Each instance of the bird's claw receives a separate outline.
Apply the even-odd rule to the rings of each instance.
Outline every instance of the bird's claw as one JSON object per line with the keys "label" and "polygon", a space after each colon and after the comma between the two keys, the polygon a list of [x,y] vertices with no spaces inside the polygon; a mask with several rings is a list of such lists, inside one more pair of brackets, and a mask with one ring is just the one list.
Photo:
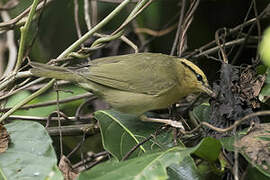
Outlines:
{"label": "bird's claw", "polygon": [[181,128],[179,129],[185,130],[181,122],[177,121],[170,121],[169,125],[176,128]]}

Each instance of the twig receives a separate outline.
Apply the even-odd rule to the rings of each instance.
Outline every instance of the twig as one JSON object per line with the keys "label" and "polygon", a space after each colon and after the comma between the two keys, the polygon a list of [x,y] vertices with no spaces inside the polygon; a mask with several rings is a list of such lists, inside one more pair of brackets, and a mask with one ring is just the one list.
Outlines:
{"label": "twig", "polygon": [[104,43],[109,42],[115,39],[117,39],[122,36],[123,32],[122,29],[135,18],[138,14],[152,3],[152,0],[142,0],[133,10],[130,14],[126,19],[122,25],[118,28],[110,35],[105,36],[100,38],[96,40],[86,52],[91,50],[91,48],[96,47],[101,47],[105,45]]}
{"label": "twig", "polygon": [[[227,36],[232,35],[236,33],[240,30],[249,25],[254,24],[257,20],[262,19],[268,18],[270,15],[270,13],[268,13],[270,9],[270,3],[260,14],[260,15],[255,18],[253,18],[231,29],[227,30]],[[202,55],[203,55],[202,51],[208,52],[210,49],[209,50],[204,50],[208,48],[209,48],[213,49],[218,47],[211,48],[216,42],[216,40],[214,40],[193,51],[184,57],[187,58],[194,57],[196,58]],[[226,37],[220,36],[220,38],[224,38]],[[239,39],[235,40],[233,41],[238,41]],[[228,43],[225,43],[225,47],[226,45]],[[200,53],[197,55],[195,54]],[[240,38],[243,39],[245,38]],[[207,54],[209,53],[205,53]]]}
{"label": "twig", "polygon": [[[6,36],[7,38],[6,43],[7,41],[7,46],[9,50],[9,54],[8,61],[4,74],[2,75],[5,76],[11,72],[14,67],[16,62],[17,52],[17,47],[15,43],[14,36],[14,31],[8,31]],[[10,20],[10,18],[9,14],[5,11],[1,11],[1,16],[4,21],[6,21]]]}
{"label": "twig", "polygon": [[98,2],[96,1],[90,1],[91,5],[91,18],[92,26],[95,26],[97,24],[98,20]]}
{"label": "twig", "polygon": [[59,55],[57,59],[66,57],[70,53],[74,51],[75,50],[90,37],[97,31],[100,29],[106,24],[122,10],[130,1],[131,0],[125,0],[117,7],[105,18],[98,24],[85,34],[79,39],[76,41],[63,52]]}
{"label": "twig", "polygon": [[154,1],[152,0],[143,0],[140,2],[138,2],[137,6],[136,6],[126,19],[123,24],[120,24],[122,25],[111,34],[114,35],[115,35],[121,32],[123,28],[127,25],[134,19],[146,8]]}
{"label": "twig", "polygon": [[[226,29],[220,29],[216,31],[215,35],[215,39],[219,49],[221,51],[223,62],[224,60],[224,63],[228,64],[228,59],[224,49],[225,45],[225,43],[223,43],[223,47],[220,42],[221,39],[219,35],[220,31],[222,30],[226,31]],[[226,37],[225,34],[224,37]]]}
{"label": "twig", "polygon": [[[79,9],[78,0],[74,0],[74,18],[76,29],[77,35],[79,39],[80,37],[81,39],[82,35],[79,22],[79,15],[78,17]],[[83,43],[82,42],[81,47],[83,47]]]}
{"label": "twig", "polygon": [[[8,21],[0,23],[0,30],[8,30],[13,28],[16,24],[17,23],[24,17],[28,14],[32,7],[31,5],[30,7],[29,7],[20,14],[14,18]],[[40,2],[40,3],[36,9],[36,10],[40,10],[43,7],[44,3],[45,2]],[[47,4],[51,2],[52,2],[52,0],[48,0],[47,3]],[[22,26],[24,24],[23,22]],[[43,1],[45,0],[41,0]]]}
{"label": "twig", "polygon": [[[198,54],[197,55],[193,55],[192,57],[197,58],[201,56],[204,56],[215,53],[215,51],[216,53],[219,49],[218,45],[217,47],[214,47],[204,51],[202,51]],[[239,39],[238,39],[231,41],[225,43],[224,46],[224,47],[228,48],[234,45],[242,44],[245,40],[245,38],[241,38]],[[255,40],[253,39],[249,39],[248,42],[252,42]],[[190,57],[189,55],[184,57],[186,57],[186,58]]]}
{"label": "twig", "polygon": [[[87,134],[85,135],[94,135],[98,133],[100,129],[93,124],[80,124],[78,125],[73,125],[63,126],[61,127],[61,131],[63,136],[74,136],[81,135],[85,133]],[[60,131],[59,127],[47,127],[46,129],[50,135],[51,136],[59,136],[59,131]]]}
{"label": "twig", "polygon": [[91,18],[89,14],[91,12],[89,11],[90,7],[89,0],[84,0],[84,16],[85,22],[87,26],[88,30],[90,30],[92,28],[91,23]]}
{"label": "twig", "polygon": [[[113,3],[120,3],[124,1],[125,0],[91,0],[94,1],[104,2]],[[133,0],[130,2],[135,2],[133,3],[140,1],[138,0]]]}
{"label": "twig", "polygon": [[174,41],[170,54],[171,55],[173,56],[176,48],[179,41],[179,36],[182,28],[182,24],[184,16],[185,10],[186,0],[182,0],[181,9],[180,17],[179,18],[177,31],[175,36]]}
{"label": "twig", "polygon": [[186,36],[188,28],[189,28],[191,23],[192,23],[194,14],[200,2],[200,0],[193,0],[190,6],[188,12],[187,10],[186,17],[184,19],[184,23],[183,23],[181,32],[180,33],[179,45],[178,50],[178,54],[177,52],[178,57],[182,57],[182,53],[183,53],[185,49],[185,45],[187,40]]}
{"label": "twig", "polygon": [[155,137],[161,133],[163,129],[163,127],[161,127],[161,128],[157,130],[154,134],[154,135],[152,134],[147,138],[141,142],[132,147],[129,152],[127,152],[123,158],[120,160],[122,161],[126,160],[132,153],[142,145],[151,139]]}
{"label": "twig", "polygon": [[195,128],[191,131],[185,131],[179,130],[182,132],[180,133],[186,134],[190,134],[198,130],[201,126],[205,126],[211,129],[220,133],[224,133],[232,130],[244,121],[256,116],[259,116],[270,115],[270,110],[268,111],[262,111],[249,114],[245,116],[239,120],[235,121],[234,124],[228,127],[223,129],[224,128],[219,128],[212,125],[206,122],[201,122],[201,124],[197,127]]}
{"label": "twig", "polygon": [[10,115],[13,113],[22,106],[29,102],[33,99],[46,91],[54,84],[55,80],[54,78],[53,80],[52,80],[45,86],[31,95],[26,98],[17,104],[11,109],[2,116],[0,118],[0,122],[1,122],[5,119]]}
{"label": "twig", "polygon": [[[44,117],[30,116],[14,115],[12,115],[8,117],[7,120],[21,120],[38,121],[47,121],[48,119],[48,117]],[[60,120],[64,122],[77,122],[77,117],[69,117],[65,118],[61,117]],[[90,116],[83,116],[85,117],[80,117],[80,120],[85,121],[90,120],[94,117]],[[56,117],[51,117],[50,121],[56,121],[59,119]]]}
{"label": "twig", "polygon": [[121,38],[121,40],[131,47],[133,50],[134,48],[135,53],[138,53],[138,47],[135,45],[137,44],[135,44],[125,36],[123,35],[119,38]]}
{"label": "twig", "polygon": [[84,167],[79,168],[75,169],[79,172],[81,172],[91,168],[100,163],[104,161],[107,157],[107,155],[103,155],[105,156],[101,156],[97,157],[95,161],[87,165],[82,166]]}
{"label": "twig", "polygon": [[9,78],[5,78],[5,79],[1,81],[0,86],[0,90],[2,90],[8,86],[8,84],[9,84],[13,82],[17,79],[24,78],[32,76],[31,75],[30,71],[26,71],[22,72],[18,72],[17,74],[12,74],[12,76],[11,74]]}
{"label": "twig", "polygon": [[[92,154],[87,156],[89,157],[87,157],[83,160],[77,163],[72,166],[72,169],[76,169],[85,164],[85,162],[88,162],[101,156],[109,156],[109,152],[105,151],[97,153],[90,153]],[[88,152],[87,154],[89,154]]]}
{"label": "twig", "polygon": [[[253,5],[254,3],[253,7],[256,19],[257,30],[258,32],[258,37],[260,37],[262,36],[262,32],[260,23],[258,17],[257,19],[258,15],[259,17],[257,9],[256,2],[257,1],[253,0]],[[256,62],[260,61],[259,60],[259,54],[257,51],[255,63]],[[260,38],[258,40],[258,46],[260,42]]]}
{"label": "twig", "polygon": [[3,6],[1,4],[0,11],[6,11],[10,10],[14,8],[19,4],[19,0],[10,0],[6,2]]}
{"label": "twig", "polygon": [[21,66],[25,51],[25,45],[29,29],[33,18],[37,7],[39,2],[39,0],[34,0],[30,11],[26,22],[24,26],[20,28],[21,34],[19,49],[18,54],[17,62],[15,67],[14,72],[17,72]]}
{"label": "twig", "polygon": [[[63,146],[62,131],[62,127],[60,119],[60,115],[59,100],[59,90],[58,86],[57,81],[55,82],[56,94],[57,110],[57,115],[59,132],[59,139],[60,153],[60,157],[64,156],[63,155]],[[49,118],[48,121],[46,122],[49,122]],[[47,125],[46,127],[48,127]]]}
{"label": "twig", "polygon": [[150,135],[150,136],[141,142],[132,147],[132,149],[127,153],[125,155],[121,160],[122,161],[126,160],[132,153],[142,145],[151,139],[154,138],[154,135]]}
{"label": "twig", "polygon": [[235,146],[234,153],[234,163],[233,168],[234,180],[239,180],[239,167],[238,158],[239,154],[238,149],[236,142],[238,141],[238,135],[236,131],[236,127],[235,126],[233,130],[234,132],[234,148]]}
{"label": "twig", "polygon": [[44,80],[46,78],[39,78],[35,80],[31,82],[30,82],[27,84],[15,90],[9,92],[9,93],[2,96],[0,96],[0,101],[9,97],[12,95],[13,95],[18,92],[29,87],[31,87],[31,86]]}
{"label": "twig", "polygon": [[160,30],[158,31],[147,28],[137,28],[135,29],[135,33],[145,33],[149,35],[158,37],[163,36],[169,33],[174,30],[177,26],[177,24],[174,24],[169,27],[165,29]]}

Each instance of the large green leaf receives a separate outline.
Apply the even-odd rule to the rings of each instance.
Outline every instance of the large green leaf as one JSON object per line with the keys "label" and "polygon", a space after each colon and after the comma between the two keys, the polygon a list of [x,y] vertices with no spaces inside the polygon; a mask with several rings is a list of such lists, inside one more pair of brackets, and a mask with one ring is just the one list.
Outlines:
{"label": "large green leaf", "polygon": [[[102,138],[103,145],[106,150],[110,152],[113,156],[119,160],[121,160],[125,154],[129,152],[135,145],[149,137],[152,134],[160,127],[160,124],[156,123],[143,122],[136,117],[131,115],[123,114],[116,111],[110,110],[105,111],[97,111],[95,114],[95,118],[99,121]],[[152,139],[138,148],[132,155],[134,157],[148,150],[152,150],[156,148],[162,148],[165,143],[168,147],[173,145],[168,143],[170,143],[172,139],[171,133],[164,133]]]}
{"label": "large green leaf", "polygon": [[6,125],[5,126],[10,136],[11,142],[9,146],[8,150],[0,155],[0,179],[21,179],[38,180],[45,179],[51,172],[55,172],[55,168],[57,164],[57,160],[56,155],[52,146],[52,142],[47,132],[43,126],[38,123],[34,122],[22,121],[15,121]]}
{"label": "large green leaf", "polygon": [[167,168],[171,165],[175,164],[179,164],[182,160],[188,156],[192,150],[192,149],[183,148],[179,147],[175,147],[165,151],[148,154],[122,162],[113,161],[99,165],[99,166],[95,167],[91,170],[81,173],[78,180],[94,179],[95,180],[105,180],[109,179],[126,180],[136,179],[140,180],[144,179],[145,180],[160,179],[160,180],[168,178],[167,172]]}
{"label": "large green leaf", "polygon": [[[197,146],[191,148],[179,147],[174,147],[160,152],[148,152],[141,156],[137,157],[124,161],[119,162],[114,160],[99,165],[90,170],[84,172],[79,175],[78,180],[84,180],[88,179],[95,180],[105,180],[109,179],[126,180],[132,179],[145,180],[160,179],[158,180],[173,179],[180,179],[184,180],[191,179],[201,179],[201,175],[200,171],[196,168],[194,162],[190,156],[191,153],[196,153],[198,154],[208,148],[217,148],[208,146],[211,144],[213,145],[216,140],[212,138],[206,138],[206,140],[202,140]],[[203,158],[208,157],[208,159],[213,159],[212,155],[204,155]]]}

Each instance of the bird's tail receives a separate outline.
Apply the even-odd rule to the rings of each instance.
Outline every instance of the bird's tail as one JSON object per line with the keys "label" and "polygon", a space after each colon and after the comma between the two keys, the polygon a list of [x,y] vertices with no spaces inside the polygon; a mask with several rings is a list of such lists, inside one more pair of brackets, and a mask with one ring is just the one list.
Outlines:
{"label": "bird's tail", "polygon": [[32,62],[31,61],[31,66],[34,68],[30,69],[30,71],[34,76],[50,78],[65,80],[79,83],[87,81],[87,80],[80,75],[74,71],[68,69],[64,67],[54,66],[49,65],[40,63]]}

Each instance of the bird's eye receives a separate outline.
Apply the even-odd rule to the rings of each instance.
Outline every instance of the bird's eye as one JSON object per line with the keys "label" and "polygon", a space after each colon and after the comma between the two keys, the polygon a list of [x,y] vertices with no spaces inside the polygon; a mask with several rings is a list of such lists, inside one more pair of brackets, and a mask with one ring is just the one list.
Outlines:
{"label": "bird's eye", "polygon": [[201,75],[199,74],[196,75],[198,81],[202,81],[203,79]]}

